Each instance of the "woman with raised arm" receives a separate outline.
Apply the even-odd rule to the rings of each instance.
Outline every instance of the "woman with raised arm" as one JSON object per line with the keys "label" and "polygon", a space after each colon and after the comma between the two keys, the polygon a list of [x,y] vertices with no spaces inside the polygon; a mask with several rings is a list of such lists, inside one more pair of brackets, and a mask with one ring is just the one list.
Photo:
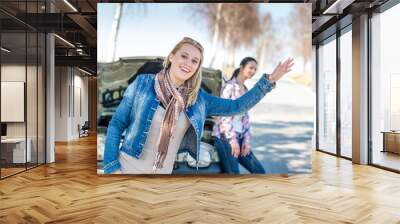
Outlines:
{"label": "woman with raised arm", "polygon": [[[190,38],[185,37],[177,44],[165,59],[162,70],[156,74],[141,75],[129,85],[120,104],[115,111],[107,129],[103,166],[105,174],[119,173],[130,174],[171,174],[178,148],[185,147],[194,158],[199,159],[200,141],[202,135],[204,123],[207,116],[230,116],[246,112],[261,100],[273,88],[273,84],[289,71],[293,64],[293,60],[289,59],[278,65],[270,75],[264,74],[254,87],[241,97],[234,100],[221,98],[210,95],[200,88],[202,78],[201,71],[204,51],[200,43]],[[121,138],[125,131],[125,137],[121,144]]]}
{"label": "woman with raised arm", "polygon": [[[251,142],[250,119],[249,114],[247,111],[242,114],[235,115],[233,116],[219,117],[213,128],[214,143],[220,159],[220,163],[224,172],[230,174],[239,174],[239,163],[251,173],[260,174],[264,174],[265,170],[262,165],[251,150]],[[230,79],[221,87],[221,97],[223,98],[235,100],[245,94],[248,90],[244,83],[255,75],[257,70],[257,60],[251,57],[245,57],[240,63],[240,67],[235,69]]]}

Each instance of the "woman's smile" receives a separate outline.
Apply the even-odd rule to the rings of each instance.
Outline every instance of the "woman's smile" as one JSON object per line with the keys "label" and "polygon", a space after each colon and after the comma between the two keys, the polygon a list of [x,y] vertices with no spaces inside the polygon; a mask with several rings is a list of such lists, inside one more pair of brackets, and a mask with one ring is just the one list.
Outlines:
{"label": "woman's smile", "polygon": [[188,74],[191,73],[191,69],[188,67],[184,65],[182,66],[180,66],[181,71],[183,71],[183,72]]}

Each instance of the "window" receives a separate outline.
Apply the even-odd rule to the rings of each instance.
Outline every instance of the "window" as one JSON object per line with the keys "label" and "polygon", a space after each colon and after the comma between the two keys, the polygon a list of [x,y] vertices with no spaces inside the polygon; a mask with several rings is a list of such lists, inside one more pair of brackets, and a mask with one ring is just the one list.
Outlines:
{"label": "window", "polygon": [[372,38],[372,50],[371,96],[371,114],[372,160],[373,164],[397,170],[400,170],[400,132],[396,133],[390,131],[400,130],[400,70],[398,58],[398,54],[400,51],[400,34],[398,31],[398,21],[400,21],[400,6],[399,4],[381,13],[373,15],[371,20]]}
{"label": "window", "polygon": [[400,130],[400,73],[396,73],[398,74],[391,74],[390,85],[390,130],[394,130],[396,131]]}
{"label": "window", "polygon": [[341,144],[340,149],[342,156],[350,158],[352,157],[352,34],[351,30],[340,36],[340,119],[341,123],[340,128],[340,136],[341,134],[340,140]]}
{"label": "window", "polygon": [[[8,99],[8,105],[18,104],[18,111],[14,110],[3,101],[0,106],[1,114],[6,115],[1,118],[2,129],[2,140],[0,146],[0,178],[6,177],[36,166],[45,163],[45,68],[44,68],[46,55],[45,50],[45,35],[10,16],[0,11],[0,16],[4,20],[9,22],[1,24],[0,35],[1,54],[0,61],[0,79],[1,99]],[[26,13],[37,13],[41,12],[44,1],[25,2],[5,2],[1,1],[0,6],[18,6],[18,11],[22,16]],[[10,101],[10,95],[14,95],[15,102]]]}
{"label": "window", "polygon": [[319,117],[318,128],[318,145],[319,149],[328,152],[332,153],[336,153],[336,43],[335,39],[334,39],[324,44],[319,46],[318,51],[318,95],[319,93],[318,102]]}

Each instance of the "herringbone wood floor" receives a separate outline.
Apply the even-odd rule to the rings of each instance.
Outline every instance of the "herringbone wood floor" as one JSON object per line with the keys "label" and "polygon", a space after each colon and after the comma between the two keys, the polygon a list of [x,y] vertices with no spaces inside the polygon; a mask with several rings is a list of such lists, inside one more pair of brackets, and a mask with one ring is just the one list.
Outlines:
{"label": "herringbone wood floor", "polygon": [[307,175],[280,176],[206,177],[161,177],[143,176],[139,177],[129,176],[102,176],[96,174],[96,137],[91,137],[66,144],[56,144],[56,163],[40,167],[0,181],[0,223],[172,223],[374,223],[400,223],[400,175],[368,166],[352,165],[350,161],[339,159],[316,151],[313,155],[313,174]]}

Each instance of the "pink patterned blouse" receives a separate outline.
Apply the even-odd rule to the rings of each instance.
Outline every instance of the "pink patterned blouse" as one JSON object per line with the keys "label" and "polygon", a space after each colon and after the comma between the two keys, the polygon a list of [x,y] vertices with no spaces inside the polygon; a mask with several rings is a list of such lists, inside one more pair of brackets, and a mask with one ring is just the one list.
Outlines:
{"label": "pink patterned blouse", "polygon": [[[250,143],[251,137],[249,117],[248,111],[243,114],[232,116],[222,117],[218,117],[214,126],[213,129],[212,135],[221,138],[223,134],[230,142],[237,141],[237,133],[241,133],[244,139],[242,144],[246,144],[250,150]],[[223,85],[221,89],[221,98],[236,99],[243,95],[247,90],[247,89],[243,92],[241,92],[239,83],[235,77],[231,80],[227,80]]]}

